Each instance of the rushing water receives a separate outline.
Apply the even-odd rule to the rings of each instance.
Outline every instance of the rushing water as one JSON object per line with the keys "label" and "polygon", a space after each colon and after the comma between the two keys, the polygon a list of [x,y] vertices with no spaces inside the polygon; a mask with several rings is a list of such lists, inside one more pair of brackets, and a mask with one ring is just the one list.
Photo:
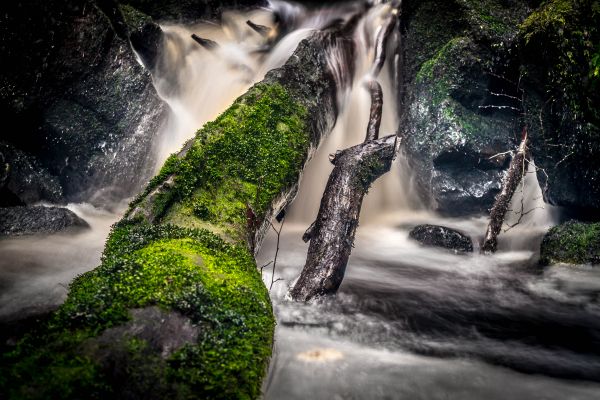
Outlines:
{"label": "rushing water", "polygon": [[[342,286],[337,296],[303,305],[288,300],[285,295],[304,264],[308,245],[301,241],[302,234],[315,217],[330,169],[328,154],[363,141],[369,113],[370,99],[361,84],[370,69],[375,34],[389,8],[378,4],[363,17],[356,30],[357,55],[354,85],[340,96],[341,113],[335,127],[307,167],[297,197],[288,213],[281,237],[274,277],[269,266],[262,273],[267,287],[274,281],[271,294],[278,323],[273,360],[263,388],[268,399],[600,399],[600,270],[583,266],[540,269],[535,265],[542,232],[557,221],[557,211],[543,206],[535,174],[529,174],[512,207],[518,209],[522,195],[525,209],[532,210],[517,227],[501,236],[499,252],[493,256],[455,255],[439,249],[425,248],[408,239],[409,228],[422,222],[458,228],[472,237],[476,245],[485,233],[486,218],[445,219],[420,208],[405,161],[399,155],[390,172],[376,182],[365,199],[355,245]],[[249,13],[227,12],[221,24],[203,23],[193,26],[163,25],[166,35],[164,53],[153,75],[158,92],[171,108],[154,155],[158,167],[170,152],[178,150],[203,123],[212,119],[268,71],[284,63],[302,38],[348,12],[347,6],[308,11],[297,5],[273,1],[270,8]],[[68,282],[75,276],[96,266],[111,223],[118,219],[120,212],[106,212],[83,204],[69,207],[93,226],[90,231],[0,240],[0,319],[8,319],[53,307],[64,299]],[[389,67],[379,77],[385,94],[381,135],[394,133],[398,123]],[[246,19],[280,30],[284,37],[266,52],[264,39],[245,24]],[[270,232],[257,259],[260,266],[273,259],[278,241],[274,232]],[[189,38],[191,32],[219,43],[218,50],[207,51]],[[272,10],[278,11],[282,24],[274,27]]]}

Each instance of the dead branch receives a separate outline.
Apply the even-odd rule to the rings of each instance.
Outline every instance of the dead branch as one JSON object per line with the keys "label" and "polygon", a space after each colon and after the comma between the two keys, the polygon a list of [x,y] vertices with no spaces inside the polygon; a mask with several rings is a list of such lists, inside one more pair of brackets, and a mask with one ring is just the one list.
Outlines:
{"label": "dead branch", "polygon": [[397,136],[391,135],[383,138],[366,142],[342,151],[335,159],[335,167],[329,178],[316,221],[305,235],[310,241],[306,264],[298,280],[290,292],[291,297],[297,301],[306,301],[317,296],[336,293],[342,281],[353,244],[363,198],[374,181],[389,170],[396,151]]}
{"label": "dead branch", "polygon": [[371,96],[371,102],[370,115],[365,141],[374,140],[378,138],[382,115],[383,99],[383,94],[381,86],[376,80],[372,79],[367,83],[367,86]]}
{"label": "dead branch", "polygon": [[506,213],[516,189],[527,171],[526,162],[528,158],[528,139],[527,128],[523,127],[522,140],[516,153],[511,161],[507,174],[503,180],[501,192],[497,195],[493,206],[490,212],[490,221],[481,247],[481,251],[487,253],[494,253],[497,249],[497,238],[502,228]]}
{"label": "dead branch", "polygon": [[198,35],[192,33],[191,38],[207,50],[212,51],[218,48],[220,48],[219,47],[218,43],[209,39],[199,37]]}
{"label": "dead branch", "polygon": [[246,23],[247,25],[260,35],[265,38],[269,37],[272,31],[272,28],[262,25],[257,24],[251,21],[252,20],[247,20]]}
{"label": "dead branch", "polygon": [[299,301],[307,301],[317,296],[334,294],[341,284],[353,245],[363,199],[372,183],[383,174],[389,171],[396,152],[398,136],[392,135],[378,140],[382,114],[383,96],[380,84],[375,80],[382,68],[386,57],[386,42],[396,22],[397,9],[393,9],[385,23],[378,33],[376,40],[374,61],[367,86],[371,96],[370,118],[364,143],[329,155],[329,160],[334,166],[322,198],[317,218],[302,237],[304,241],[310,241],[306,263],[300,276],[289,293],[292,299]]}

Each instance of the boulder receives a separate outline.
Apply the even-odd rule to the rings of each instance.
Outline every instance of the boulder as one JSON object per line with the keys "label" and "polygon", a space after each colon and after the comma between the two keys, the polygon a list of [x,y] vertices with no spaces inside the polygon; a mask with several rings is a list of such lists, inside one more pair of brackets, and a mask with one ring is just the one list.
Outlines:
{"label": "boulder", "polygon": [[588,219],[591,213],[600,216],[600,48],[600,12],[598,2],[553,0],[545,2],[520,26],[520,51],[523,64],[523,83],[528,101],[526,117],[532,146],[531,150],[537,166],[543,169],[538,172],[538,178],[544,190],[544,200],[548,203],[568,208],[577,218]]}
{"label": "boulder", "polygon": [[425,203],[440,213],[457,216],[484,213],[490,208],[501,186],[502,177],[510,161],[507,151],[516,147],[520,133],[518,122],[520,104],[517,86],[518,72],[512,62],[511,48],[516,41],[518,24],[526,14],[526,7],[522,4],[497,1],[473,2],[448,1],[444,2],[424,0],[417,2],[409,2],[405,11],[406,27],[404,42],[405,54],[402,91],[399,95],[402,118],[400,129],[404,134],[404,149],[415,176],[418,190]]}
{"label": "boulder", "polygon": [[0,142],[0,167],[2,171],[0,178],[0,207],[23,205],[44,201],[56,203],[61,201],[63,192],[60,184],[57,178],[51,175],[47,169],[43,167],[40,161],[32,155],[17,149],[9,144]]}
{"label": "boulder", "polygon": [[[51,0],[41,3],[32,1],[18,2],[3,2],[0,6],[0,57],[3,61],[0,71],[0,115],[4,122],[2,139],[20,150],[37,158],[44,169],[57,178],[63,189],[63,198],[67,201],[87,201],[99,189],[107,189],[120,198],[129,196],[136,192],[150,175],[153,167],[149,159],[152,143],[167,108],[155,93],[149,72],[138,62],[129,42],[126,23],[117,23],[113,14],[105,12],[92,1]],[[146,53],[151,60],[156,41],[155,34]],[[23,29],[24,24],[37,29]]]}
{"label": "boulder", "polygon": [[547,232],[542,241],[540,255],[540,265],[547,265],[560,263],[575,264],[590,264],[595,265],[600,264],[600,223],[585,223],[572,220],[552,228]]}
{"label": "boulder", "polygon": [[453,251],[455,253],[465,253],[473,251],[473,245],[471,239],[463,233],[457,230],[443,226],[431,225],[424,224],[426,225],[419,225],[412,229],[409,234],[410,238],[417,241],[424,246],[439,247]]}
{"label": "boulder", "polygon": [[37,234],[49,234],[58,232],[70,228],[85,228],[90,226],[86,222],[71,211],[65,208],[36,206],[30,207],[19,206],[17,207],[0,208],[0,236],[13,236]]}

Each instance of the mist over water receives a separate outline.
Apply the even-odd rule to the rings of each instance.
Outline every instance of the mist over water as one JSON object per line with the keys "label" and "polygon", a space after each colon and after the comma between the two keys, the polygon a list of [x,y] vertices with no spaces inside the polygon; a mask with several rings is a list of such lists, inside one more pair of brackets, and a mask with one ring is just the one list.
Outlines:
{"label": "mist over water", "polygon": [[[354,35],[357,51],[353,85],[340,95],[341,111],[334,129],[314,155],[303,175],[299,192],[285,219],[275,277],[283,279],[274,284],[271,294],[278,322],[274,355],[264,389],[266,399],[598,399],[600,388],[600,270],[584,267],[537,269],[539,242],[546,229],[557,222],[558,212],[543,203],[535,173],[528,174],[510,209],[527,211],[517,227],[501,234],[498,253],[488,257],[478,254],[478,244],[486,230],[487,217],[453,219],[438,216],[421,206],[406,161],[400,153],[389,172],[376,182],[365,199],[356,240],[345,279],[337,296],[303,305],[285,299],[285,295],[304,265],[308,245],[301,241],[302,234],[315,217],[331,167],[328,154],[363,142],[369,115],[370,98],[362,83],[368,76],[373,56],[374,37],[390,7],[377,4],[360,20]],[[168,103],[171,113],[163,125],[153,156],[157,170],[170,153],[176,152],[205,123],[213,119],[270,70],[284,64],[300,41],[312,32],[352,13],[353,5],[312,10],[294,4],[273,0],[268,8],[247,13],[226,12],[220,24],[205,22],[192,26],[164,25],[164,49],[152,78],[160,96]],[[93,227],[89,230],[0,240],[0,321],[42,312],[63,302],[71,278],[97,266],[111,225],[119,219],[125,205],[107,211],[84,204],[68,206]],[[422,247],[407,237],[411,227],[425,222],[460,229],[474,240],[475,252],[470,255],[456,255],[437,249]],[[385,65],[378,79],[385,95],[380,136],[394,133],[399,129],[391,69]],[[267,40],[246,25],[246,19],[286,33],[269,51],[264,51]],[[257,258],[259,267],[273,259],[277,238],[271,231]],[[218,49],[207,51],[190,38],[192,33],[219,43]],[[269,268],[262,275],[268,288],[272,279]],[[513,213],[507,222],[513,225],[519,216]],[[279,14],[280,24],[275,21],[273,10]]]}
{"label": "mist over water", "polygon": [[68,286],[74,277],[90,270],[99,265],[102,251],[111,226],[118,220],[124,209],[123,203],[112,212],[85,204],[69,204],[67,207],[81,218],[87,221],[91,228],[72,230],[50,235],[38,235],[0,239],[0,321],[6,321],[20,319],[53,309],[62,303],[66,297]]}

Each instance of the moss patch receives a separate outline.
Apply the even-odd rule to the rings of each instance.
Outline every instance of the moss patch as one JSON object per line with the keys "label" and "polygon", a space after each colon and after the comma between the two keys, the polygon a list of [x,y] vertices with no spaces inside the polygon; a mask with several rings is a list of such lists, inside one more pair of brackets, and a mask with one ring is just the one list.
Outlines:
{"label": "moss patch", "polygon": [[187,226],[196,226],[200,221],[225,228],[228,237],[244,240],[249,232],[245,214],[248,205],[260,220],[268,210],[273,199],[287,187],[291,187],[296,181],[301,167],[307,156],[309,136],[305,126],[306,108],[294,101],[280,84],[258,84],[238,100],[224,113],[198,131],[194,142],[183,157],[171,156],[159,174],[151,183],[143,194],[132,204],[133,208],[143,203],[147,195],[169,177],[174,176],[172,188],[154,200],[153,213],[165,222],[181,221],[179,215],[183,210]]}
{"label": "moss patch", "polygon": [[3,356],[2,365],[13,365],[2,370],[3,392],[14,398],[100,398],[112,393],[111,375],[91,358],[83,356],[81,350],[88,339],[94,337],[107,328],[121,324],[129,319],[128,309],[153,305],[177,311],[187,316],[202,329],[197,344],[186,346],[168,357],[165,383],[161,390],[176,398],[184,398],[201,392],[203,398],[258,398],[271,349],[274,320],[267,291],[262,282],[254,261],[245,248],[228,244],[208,231],[164,225],[159,226],[122,224],[114,229],[108,241],[100,268],[78,277],[71,285],[69,298],[45,328],[25,338],[14,351]]}
{"label": "moss patch", "polygon": [[579,264],[600,264],[600,223],[580,223],[573,221],[551,228],[542,241],[541,249],[540,264],[545,265],[558,263]]}

